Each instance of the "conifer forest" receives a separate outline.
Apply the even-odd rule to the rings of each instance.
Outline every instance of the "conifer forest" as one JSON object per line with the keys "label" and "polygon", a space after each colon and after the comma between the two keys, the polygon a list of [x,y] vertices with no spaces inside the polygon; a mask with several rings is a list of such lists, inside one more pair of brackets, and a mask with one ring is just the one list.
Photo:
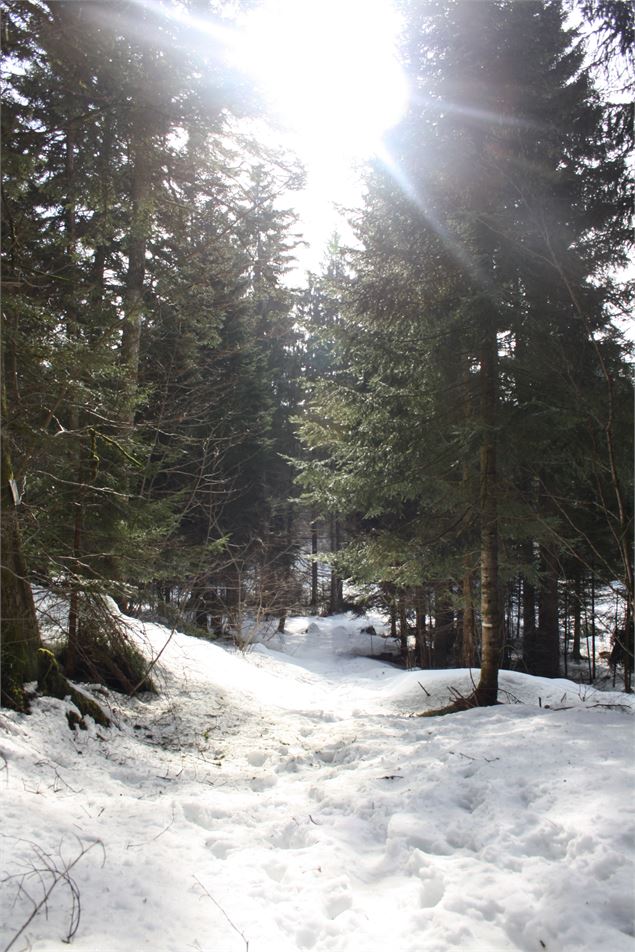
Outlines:
{"label": "conifer forest", "polygon": [[[599,789],[596,814],[569,799],[580,856],[603,811],[625,809],[633,708],[633,116],[635,13],[623,0],[324,0],[10,0],[2,7],[2,273],[1,668],[0,760],[7,786],[25,770],[15,802],[16,831],[35,840],[35,858],[3,859],[2,881],[16,892],[6,948],[56,949],[72,939],[87,952],[135,949],[276,952],[416,952],[631,949],[635,930],[619,831],[588,860],[588,877],[547,847],[547,824],[563,824],[538,783],[528,788],[532,758],[544,782],[559,768],[574,797],[573,750],[587,779],[595,756],[618,765]],[[114,761],[124,783],[146,791],[139,767],[154,744],[152,775],[171,779],[172,806],[159,833],[139,815],[130,841],[153,842],[166,871],[178,861],[177,824],[209,838],[192,865],[196,901],[174,898],[173,929],[157,913],[121,935],[89,902],[117,849],[100,827],[58,855],[37,833],[57,824],[45,810],[30,833],[21,823],[29,786],[47,790],[42,764],[55,764],[50,796],[77,794],[65,749],[73,743],[94,775],[111,778],[103,809],[115,799]],[[468,834],[412,832],[435,797],[436,770],[451,793],[438,799],[440,827],[499,803],[503,826],[490,830],[496,876],[519,854],[521,867],[496,887],[464,858]],[[349,135],[359,183],[321,247],[313,243],[302,203],[315,168],[335,162]],[[391,870],[369,865],[360,892],[338,823],[362,824],[371,805],[385,834],[381,855]],[[501,830],[516,808],[503,778],[479,787],[472,773],[505,758],[528,825],[509,852]],[[378,51],[362,54],[384,6],[396,24],[391,55],[405,93],[400,108]],[[266,88],[274,69],[314,152],[292,147]],[[318,758],[324,785],[311,810],[298,804],[308,758]],[[398,745],[427,785],[415,795],[387,756]],[[361,143],[385,100],[395,111],[364,152]],[[536,911],[515,915],[512,879],[518,874]],[[355,857],[373,848],[371,835],[348,825]],[[244,858],[265,833],[277,859]],[[533,847],[555,877],[521,865]],[[579,890],[601,890],[576,924]],[[528,708],[545,726],[532,755]],[[273,774],[294,783],[274,805]],[[477,916],[467,882],[486,884]],[[257,891],[248,870],[262,867],[267,887]],[[354,761],[360,797],[342,779]],[[570,894],[554,899],[564,868]],[[317,861],[305,859],[329,826]],[[293,31],[310,21],[306,49]],[[238,882],[251,900],[231,905]],[[228,797],[224,809],[198,797]],[[273,915],[273,883],[284,905]]]}
{"label": "conifer forest", "polygon": [[[239,632],[244,613],[284,616],[301,608],[333,612],[344,607],[343,578],[354,593],[346,606],[384,606],[412,664],[426,667],[483,665],[478,702],[495,700],[499,665],[553,677],[585,649],[599,593],[613,592],[616,630],[632,660],[632,400],[628,345],[621,331],[631,298],[619,277],[629,253],[631,107],[604,103],[597,88],[602,75],[558,3],[406,3],[403,56],[413,93],[406,115],[387,135],[387,160],[370,162],[363,205],[355,211],[353,248],[330,242],[322,269],[298,288],[285,279],[302,231],[291,206],[303,172],[293,158],[259,142],[247,122],[263,114],[257,88],[227,67],[213,41],[193,45],[190,30],[147,7],[126,3],[8,3],[4,12],[5,102],[3,113],[3,546],[4,698],[19,705],[21,684],[34,678],[38,637],[27,587],[32,580],[68,594],[70,608],[64,666],[69,676],[93,664],[100,595],[107,594],[131,612],[150,611],[208,633]],[[629,59],[633,21],[626,3],[583,5],[599,36],[598,57]],[[310,554],[328,553],[327,581]]]}

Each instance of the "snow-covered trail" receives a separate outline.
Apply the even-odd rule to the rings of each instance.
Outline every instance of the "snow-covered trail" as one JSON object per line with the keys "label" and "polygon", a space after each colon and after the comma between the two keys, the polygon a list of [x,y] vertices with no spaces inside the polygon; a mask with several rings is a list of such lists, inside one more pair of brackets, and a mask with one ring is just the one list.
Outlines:
{"label": "snow-covered trail", "polygon": [[[81,921],[72,945],[84,952],[186,952],[295,952],[426,952],[518,950],[634,950],[632,877],[635,846],[632,703],[622,695],[594,694],[565,681],[552,682],[509,673],[502,677],[509,704],[432,721],[408,715],[447,700],[448,684],[467,690],[469,672],[406,672],[360,657],[362,623],[344,617],[326,620],[293,619],[286,636],[245,656],[176,633],[161,654],[162,695],[152,699],[110,699],[117,727],[69,732],[62,702],[41,699],[30,718],[2,712],[0,746],[7,767],[1,773],[3,875],[28,874],[19,896],[15,877],[3,883],[3,949],[27,918],[53,875],[29,876],[29,867],[55,862],[59,868],[95,843],[71,871],[81,900]],[[69,930],[72,895],[62,879],[47,901],[48,919],[40,911],[11,948],[59,951]],[[161,626],[145,625],[144,636],[158,653],[169,635]]]}

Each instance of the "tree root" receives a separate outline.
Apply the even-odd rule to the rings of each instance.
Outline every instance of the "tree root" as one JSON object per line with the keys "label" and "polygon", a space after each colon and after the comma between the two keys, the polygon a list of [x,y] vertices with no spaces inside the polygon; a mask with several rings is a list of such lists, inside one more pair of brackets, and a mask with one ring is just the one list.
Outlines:
{"label": "tree root", "polygon": [[[87,715],[93,718],[95,722],[105,727],[110,727],[110,720],[100,706],[93,700],[74,688],[62,673],[58,663],[52,652],[45,648],[38,649],[39,665],[38,688],[44,695],[64,700],[68,696],[80,712],[81,718]],[[73,729],[77,724],[81,724],[81,719],[69,718],[69,726]]]}
{"label": "tree root", "polygon": [[457,713],[478,707],[483,707],[494,706],[499,704],[497,697],[488,692],[480,691],[476,688],[470,695],[465,696],[453,688],[450,693],[454,696],[454,700],[450,704],[439,709],[434,709],[416,714],[417,717],[434,717]]}

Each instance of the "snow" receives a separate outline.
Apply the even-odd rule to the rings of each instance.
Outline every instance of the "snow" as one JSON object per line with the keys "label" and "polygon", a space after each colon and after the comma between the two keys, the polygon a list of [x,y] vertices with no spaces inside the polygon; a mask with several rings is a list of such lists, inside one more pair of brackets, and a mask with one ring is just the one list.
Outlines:
{"label": "snow", "polygon": [[465,693],[477,671],[406,671],[366,657],[371,637],[360,629],[379,620],[341,617],[289,620],[286,633],[245,653],[128,619],[131,632],[155,656],[163,649],[155,671],[162,694],[129,699],[107,692],[95,694],[110,711],[114,724],[108,731],[89,721],[86,730],[69,731],[65,714],[71,703],[41,698],[28,716],[0,711],[0,757],[2,910],[0,936],[3,949],[61,952],[70,933],[77,952],[241,952],[450,952],[634,950],[633,893],[635,814],[633,803],[633,699],[621,693],[597,692],[565,680],[549,681],[506,671],[501,675],[503,705],[430,720],[412,714],[447,702],[451,686]]}

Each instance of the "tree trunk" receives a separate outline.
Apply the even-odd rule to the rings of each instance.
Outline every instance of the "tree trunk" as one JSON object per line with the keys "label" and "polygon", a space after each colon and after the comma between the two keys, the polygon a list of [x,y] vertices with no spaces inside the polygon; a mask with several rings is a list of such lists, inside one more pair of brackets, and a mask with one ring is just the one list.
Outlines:
{"label": "tree trunk", "polygon": [[[460,622],[461,628],[461,648],[459,662],[462,666],[470,668],[476,664],[476,637],[474,597],[474,573],[471,553],[466,551],[463,561],[463,575],[461,584],[462,592],[462,609]],[[473,427],[474,417],[473,385],[469,369],[469,361],[463,359],[462,375],[463,409],[464,422],[467,427]],[[465,459],[462,470],[462,480],[466,503],[473,504],[474,498],[474,492],[472,468]]]}
{"label": "tree trunk", "polygon": [[463,667],[473,667],[475,663],[475,651],[476,643],[475,620],[473,592],[473,575],[470,568],[466,568],[462,581],[463,608],[462,613],[462,633],[461,656],[460,662]]}
{"label": "tree trunk", "polygon": [[311,566],[311,590],[310,607],[316,612],[318,603],[318,564],[317,560],[318,546],[318,536],[317,519],[312,517],[311,526],[311,553],[312,557]]}
{"label": "tree trunk", "polygon": [[495,325],[491,322],[483,328],[483,336],[480,352],[480,373],[479,377],[481,433],[481,441],[479,458],[480,492],[479,498],[481,551],[480,556],[480,573],[482,644],[480,678],[477,686],[469,696],[460,698],[444,708],[425,712],[423,716],[435,716],[460,711],[476,706],[496,705],[498,697],[498,675],[501,659],[502,638],[498,568],[498,529],[496,435],[497,422],[498,344]]}
{"label": "tree trunk", "polygon": [[574,661],[581,661],[581,646],[582,624],[582,581],[578,572],[574,580],[573,613],[573,636],[571,656]]}
{"label": "tree trunk", "polygon": [[405,665],[408,668],[412,667],[408,643],[407,604],[405,595],[403,592],[399,594],[398,601],[399,630],[401,654]]}
{"label": "tree trunk", "polygon": [[[69,696],[82,715],[89,715],[102,726],[109,726],[109,720],[97,703],[75,689],[62,674],[52,653],[42,647],[34,602],[22,550],[17,509],[17,493],[13,479],[11,457],[6,430],[4,426],[0,443],[0,502],[2,513],[0,524],[1,561],[0,568],[0,608],[2,623],[2,638],[0,642],[0,705],[22,711],[28,710],[28,702],[24,688],[25,684],[37,680],[39,689],[45,694],[63,699]],[[2,384],[2,421],[7,419],[6,388]]]}
{"label": "tree trunk", "polygon": [[[73,678],[76,672],[81,652],[80,597],[77,581],[73,581],[69,601],[68,624],[68,640],[65,661],[65,668],[69,677]],[[81,485],[82,475],[81,460],[78,460],[78,478],[79,484],[76,490],[76,497],[73,503],[74,516],[73,539],[73,556],[75,565],[79,567],[82,545],[83,513],[82,490]]]}
{"label": "tree trunk", "polygon": [[507,588],[507,596],[504,614],[504,623],[503,630],[504,634],[502,650],[502,666],[508,670],[512,664],[512,654],[514,635],[513,624],[514,594],[515,582],[509,580]]}
{"label": "tree trunk", "polygon": [[130,149],[132,162],[131,177],[131,221],[127,244],[128,256],[128,266],[124,299],[124,317],[120,351],[121,361],[124,371],[124,390],[125,402],[123,410],[123,419],[129,426],[133,424],[138,380],[140,347],[144,298],[145,264],[147,242],[150,231],[152,212],[151,187],[151,139],[146,120],[138,110],[133,119],[133,129]]}
{"label": "tree trunk", "polygon": [[480,677],[474,699],[478,705],[497,704],[501,643],[499,600],[498,555],[497,469],[496,454],[497,396],[498,359],[496,329],[493,325],[487,329],[481,346],[480,372],[481,417],[482,431],[480,454],[480,495],[481,559],[480,563],[481,591],[482,652]]}
{"label": "tree trunk", "polygon": [[[330,577],[330,587],[329,610],[329,614],[335,614],[341,611],[343,602],[342,593],[342,581],[339,577],[335,568],[332,567]],[[340,546],[340,526],[339,521],[335,515],[331,514],[330,519],[330,547],[332,553],[338,553]]]}
{"label": "tree trunk", "polygon": [[544,677],[557,677],[559,673],[559,629],[558,606],[558,562],[552,549],[547,546],[541,546],[541,582],[539,590],[539,623],[534,645],[532,674]]}
{"label": "tree trunk", "polygon": [[524,577],[523,582],[522,604],[523,626],[523,660],[526,671],[531,671],[533,666],[533,654],[535,646],[536,632],[536,596],[535,587]]}
{"label": "tree trunk", "polygon": [[387,582],[388,583],[383,583],[382,588],[386,599],[389,612],[390,624],[390,638],[397,638],[398,634],[397,625],[397,603],[395,586],[391,583]]}
{"label": "tree trunk", "polygon": [[454,612],[450,602],[449,582],[436,586],[435,597],[434,659],[434,668],[446,668],[451,666],[455,637]]}
{"label": "tree trunk", "polygon": [[595,594],[596,590],[595,585],[595,575],[592,570],[591,579],[591,676],[592,684],[596,677],[596,598]]}
{"label": "tree trunk", "polygon": [[[77,133],[76,121],[71,120],[67,128],[65,165],[66,181],[66,201],[64,216],[68,276],[65,300],[67,333],[70,340],[77,345],[80,341],[78,303],[79,297],[76,278],[75,260],[77,251],[75,156]],[[82,452],[80,432],[80,413],[78,401],[75,397],[71,401],[69,412],[69,428],[76,441],[73,449],[76,480],[72,501],[73,521],[72,553],[75,573],[81,561],[83,522],[83,481]],[[76,582],[72,580],[68,616],[68,641],[65,664],[69,677],[75,676],[80,654],[80,594]]]}
{"label": "tree trunk", "polygon": [[[343,580],[338,574],[336,577],[336,599],[337,611],[342,611],[344,603],[343,594]],[[335,541],[336,551],[339,551],[341,547],[341,525],[340,521],[336,516],[335,525]]]}
{"label": "tree trunk", "polygon": [[421,668],[429,667],[429,661],[426,643],[426,629],[425,604],[423,588],[419,585],[415,591],[416,634],[416,654],[418,663]]}
{"label": "tree trunk", "polygon": [[[2,628],[1,651],[1,705],[25,711],[27,705],[24,693],[24,683],[37,680],[39,663],[38,652],[41,644],[34,603],[22,551],[18,519],[16,495],[7,432],[3,426],[1,445],[1,478],[0,495],[2,512],[1,527],[1,608]],[[2,418],[6,422],[6,391],[3,384],[2,401]]]}

